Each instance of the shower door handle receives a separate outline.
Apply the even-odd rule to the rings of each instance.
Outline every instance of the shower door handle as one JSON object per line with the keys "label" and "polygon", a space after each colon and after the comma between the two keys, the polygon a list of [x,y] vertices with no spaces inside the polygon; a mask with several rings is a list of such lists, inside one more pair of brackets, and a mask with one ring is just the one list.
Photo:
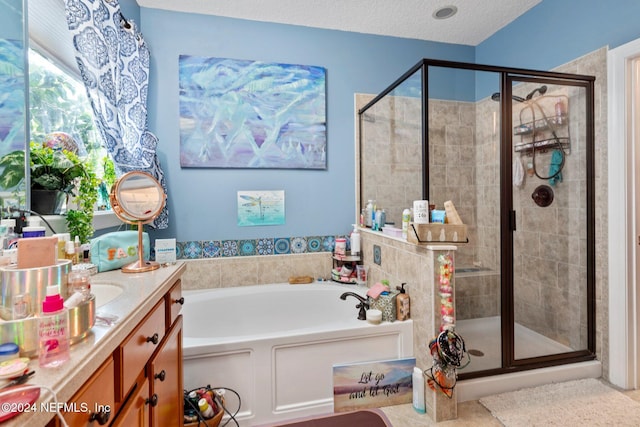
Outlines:
{"label": "shower door handle", "polygon": [[511,231],[516,231],[517,227],[516,226],[516,211],[514,210],[513,209],[510,213],[510,227]]}

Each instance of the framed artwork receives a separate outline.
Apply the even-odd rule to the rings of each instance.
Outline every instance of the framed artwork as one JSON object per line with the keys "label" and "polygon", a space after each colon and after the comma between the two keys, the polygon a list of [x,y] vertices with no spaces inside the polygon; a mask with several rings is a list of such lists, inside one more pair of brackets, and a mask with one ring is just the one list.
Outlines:
{"label": "framed artwork", "polygon": [[285,64],[223,58],[179,55],[180,159],[180,167],[220,168],[326,169],[326,107],[325,68],[314,66]]}
{"label": "framed artwork", "polygon": [[284,190],[276,191],[238,191],[237,196],[238,226],[281,225],[285,223],[285,215]]}

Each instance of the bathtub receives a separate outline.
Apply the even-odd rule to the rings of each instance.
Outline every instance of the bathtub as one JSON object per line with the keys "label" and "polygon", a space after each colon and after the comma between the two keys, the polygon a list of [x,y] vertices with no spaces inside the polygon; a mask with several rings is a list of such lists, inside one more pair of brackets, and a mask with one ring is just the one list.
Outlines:
{"label": "bathtub", "polygon": [[[346,290],[364,295],[366,288],[329,282],[320,282],[306,285],[275,284],[194,291],[183,291],[185,302],[182,310],[184,318],[183,356],[184,360],[184,388],[191,389],[207,385],[233,389],[241,396],[240,410],[236,418],[243,427],[326,413],[333,411],[333,389],[332,366],[338,364],[413,357],[413,325],[411,320],[373,325],[357,319],[356,298],[350,297],[343,301],[338,298]],[[227,406],[232,413],[238,406],[238,400],[232,392],[226,392]]]}

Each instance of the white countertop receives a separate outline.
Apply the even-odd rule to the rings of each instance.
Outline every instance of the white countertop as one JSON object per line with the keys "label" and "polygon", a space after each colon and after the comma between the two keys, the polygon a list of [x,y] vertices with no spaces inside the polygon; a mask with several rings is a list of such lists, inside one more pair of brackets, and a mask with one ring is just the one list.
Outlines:
{"label": "white countertop", "polygon": [[[41,385],[49,387],[55,392],[58,402],[67,402],[73,395],[139,323],[156,303],[161,299],[186,269],[184,262],[179,262],[174,265],[143,273],[124,273],[119,269],[92,276],[92,283],[103,283],[123,286],[123,293],[103,306],[96,308],[96,315],[106,314],[118,317],[117,322],[111,326],[94,326],[87,337],[71,347],[70,360],[56,368],[39,368],[37,357],[31,359],[29,368],[36,371],[25,385]],[[41,403],[53,401],[51,393],[42,388],[40,396],[34,407],[34,412],[24,413],[4,422],[0,426],[44,426],[55,416],[54,412],[40,411]]]}

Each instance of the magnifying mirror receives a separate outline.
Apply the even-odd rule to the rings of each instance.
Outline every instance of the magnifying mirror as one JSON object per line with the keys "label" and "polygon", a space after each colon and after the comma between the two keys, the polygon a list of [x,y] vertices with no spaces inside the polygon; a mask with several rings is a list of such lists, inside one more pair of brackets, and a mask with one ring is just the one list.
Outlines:
{"label": "magnifying mirror", "polygon": [[110,195],[110,200],[113,211],[124,222],[138,225],[138,261],[121,268],[124,273],[134,273],[150,271],[159,268],[159,263],[151,261],[143,261],[143,225],[152,222],[161,212],[165,204],[166,196],[160,183],[148,173],[140,171],[133,171],[125,174],[113,185]]}

